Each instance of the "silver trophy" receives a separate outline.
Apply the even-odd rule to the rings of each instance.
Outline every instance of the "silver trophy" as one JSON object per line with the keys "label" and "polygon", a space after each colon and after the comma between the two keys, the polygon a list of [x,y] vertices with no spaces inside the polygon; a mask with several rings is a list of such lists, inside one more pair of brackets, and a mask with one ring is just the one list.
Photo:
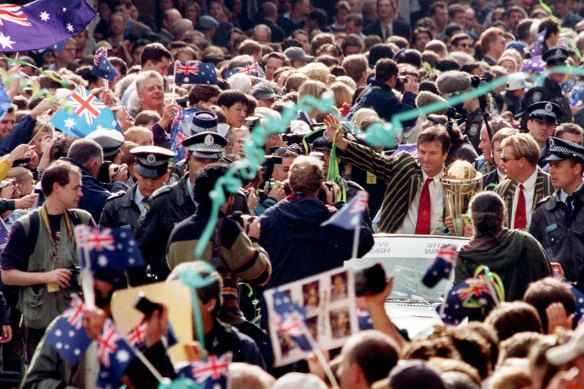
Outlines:
{"label": "silver trophy", "polygon": [[441,180],[444,188],[444,198],[447,214],[452,217],[455,229],[452,235],[459,236],[463,236],[464,226],[464,218],[471,197],[476,193],[482,190],[482,174],[478,172],[469,162],[461,160],[457,160],[448,166]]}

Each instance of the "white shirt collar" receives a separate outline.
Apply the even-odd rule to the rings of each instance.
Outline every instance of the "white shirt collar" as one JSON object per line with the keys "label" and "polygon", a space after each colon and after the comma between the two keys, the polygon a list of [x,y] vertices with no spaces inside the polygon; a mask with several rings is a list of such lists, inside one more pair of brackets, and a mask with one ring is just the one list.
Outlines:
{"label": "white shirt collar", "polygon": [[536,181],[538,172],[538,169],[536,168],[532,175],[524,182],[522,183],[524,187],[524,190],[529,191],[533,191],[535,188]]}

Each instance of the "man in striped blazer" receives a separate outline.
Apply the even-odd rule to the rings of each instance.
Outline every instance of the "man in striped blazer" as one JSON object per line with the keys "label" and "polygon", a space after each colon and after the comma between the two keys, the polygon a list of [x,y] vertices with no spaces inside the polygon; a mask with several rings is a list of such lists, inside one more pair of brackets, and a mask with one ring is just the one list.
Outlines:
{"label": "man in striped blazer", "polygon": [[380,212],[379,232],[411,234],[429,234],[436,229],[444,226],[442,220],[444,213],[444,193],[441,179],[450,144],[450,138],[445,128],[441,126],[433,126],[421,131],[417,139],[418,147],[418,160],[405,151],[393,156],[381,155],[370,148],[344,138],[339,122],[330,115],[326,120],[328,137],[333,140],[337,147],[339,157],[347,162],[364,170],[372,172],[379,178],[386,182],[387,186]]}
{"label": "man in striped blazer", "polygon": [[539,155],[540,151],[538,145],[530,134],[516,134],[503,140],[500,161],[501,168],[506,171],[506,178],[497,185],[494,191],[503,198],[507,209],[506,226],[512,229],[528,229],[537,203],[553,193],[553,189],[550,176],[538,167]]}

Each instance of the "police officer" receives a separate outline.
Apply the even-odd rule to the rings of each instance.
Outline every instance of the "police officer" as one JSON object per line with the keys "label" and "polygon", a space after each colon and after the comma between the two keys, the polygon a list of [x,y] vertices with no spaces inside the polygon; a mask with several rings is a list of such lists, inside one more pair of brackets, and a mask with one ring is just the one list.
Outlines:
{"label": "police officer", "polygon": [[[194,134],[181,143],[187,150],[186,159],[189,173],[185,174],[178,182],[168,186],[164,186],[152,194],[145,208],[136,225],[135,233],[137,241],[146,261],[150,265],[151,273],[160,280],[164,280],[170,272],[166,260],[166,247],[169,236],[175,224],[185,219],[196,211],[196,207],[193,196],[193,186],[195,173],[207,165],[220,160],[227,142],[225,138],[217,133],[217,117],[214,113],[205,111],[194,112],[191,129]],[[137,284],[144,283],[147,279],[134,279],[130,278],[130,284]]]}
{"label": "police officer", "polygon": [[176,154],[169,150],[158,146],[140,146],[130,150],[131,154],[135,156],[136,160],[135,176],[137,183],[127,191],[114,194],[107,200],[100,219],[100,225],[107,227],[114,228],[126,227],[133,230],[135,227],[149,197],[168,180],[168,161]]}
{"label": "police officer", "polygon": [[583,184],[584,162],[584,147],[572,142],[553,137],[548,142],[550,154],[546,161],[550,164],[550,172],[552,183],[556,190],[552,195],[539,202],[535,211],[529,231],[545,248],[552,262],[558,262],[562,266],[566,278],[573,282],[577,281],[583,269],[584,253],[584,215],[581,211],[584,200]]}
{"label": "police officer", "polygon": [[[559,124],[559,118],[561,115],[561,107],[553,102],[544,101],[530,105],[527,110],[526,115],[527,118],[526,127],[530,135],[534,138],[540,149],[540,155],[538,163],[539,167],[543,167],[547,164],[546,159],[549,155],[548,140],[553,134],[557,125]],[[543,169],[547,171],[549,169]]]}
{"label": "police officer", "polygon": [[[526,129],[527,119],[527,108],[534,103],[546,101],[555,103],[561,107],[560,116],[558,119],[559,123],[572,122],[572,117],[570,105],[568,98],[562,92],[561,84],[565,78],[565,74],[551,73],[545,78],[543,86],[538,86],[530,89],[525,95],[522,106],[524,114],[522,122],[522,128]],[[542,58],[546,63],[547,69],[557,66],[565,66],[568,58],[573,52],[563,47],[556,46],[551,48],[544,53]]]}

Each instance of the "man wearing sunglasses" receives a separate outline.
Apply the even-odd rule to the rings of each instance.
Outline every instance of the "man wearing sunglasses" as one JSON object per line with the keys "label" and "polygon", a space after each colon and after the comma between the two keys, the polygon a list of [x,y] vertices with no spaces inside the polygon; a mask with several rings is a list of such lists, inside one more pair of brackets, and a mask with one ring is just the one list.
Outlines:
{"label": "man wearing sunglasses", "polygon": [[507,211],[506,226],[511,229],[528,229],[530,224],[535,207],[537,203],[553,193],[553,189],[550,176],[537,166],[539,155],[539,146],[530,134],[517,134],[504,139],[501,144],[502,148],[500,159],[500,166],[506,173],[506,178],[495,187],[495,192],[500,195],[505,203]]}

